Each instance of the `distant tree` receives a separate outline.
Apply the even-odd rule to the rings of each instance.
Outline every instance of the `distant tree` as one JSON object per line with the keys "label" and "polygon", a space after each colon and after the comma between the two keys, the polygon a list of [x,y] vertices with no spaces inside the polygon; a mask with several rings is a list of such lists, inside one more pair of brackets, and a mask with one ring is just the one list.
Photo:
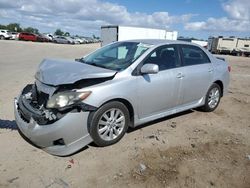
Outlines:
{"label": "distant tree", "polygon": [[96,39],[96,37],[93,33],[92,38],[95,39]]}
{"label": "distant tree", "polygon": [[184,39],[186,37],[181,36],[177,37],[180,39]]}
{"label": "distant tree", "polygon": [[65,32],[64,35],[65,36],[70,36],[70,33],[69,32]]}
{"label": "distant tree", "polygon": [[194,40],[199,40],[196,38],[192,37],[189,39]]}
{"label": "distant tree", "polygon": [[30,33],[39,34],[39,30],[35,28],[31,27],[26,27],[28,28],[24,28],[23,31],[26,32]]}
{"label": "distant tree", "polygon": [[54,35],[63,36],[64,34],[63,30],[62,32],[61,29],[57,29],[54,34]]}
{"label": "distant tree", "polygon": [[19,23],[11,23],[7,25],[6,28],[7,29],[14,32],[22,32],[22,28],[21,28]]}
{"label": "distant tree", "polygon": [[0,29],[6,29],[6,26],[5,25],[1,25],[0,23]]}

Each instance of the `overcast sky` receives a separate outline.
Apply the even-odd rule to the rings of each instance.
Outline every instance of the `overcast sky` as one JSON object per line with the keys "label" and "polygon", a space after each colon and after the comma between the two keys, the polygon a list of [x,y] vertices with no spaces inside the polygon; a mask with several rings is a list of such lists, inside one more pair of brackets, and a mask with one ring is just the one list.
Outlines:
{"label": "overcast sky", "polygon": [[23,28],[29,26],[38,28],[42,32],[53,32],[59,28],[72,34],[85,35],[100,35],[100,26],[105,25],[126,25],[139,26],[172,30],[177,30],[180,36],[196,37],[206,39],[211,35],[237,36],[244,37],[250,37],[250,0],[177,0],[173,1],[161,0],[134,0],[132,1],[124,0],[50,0],[0,0],[0,24],[6,24],[15,22],[20,23]]}

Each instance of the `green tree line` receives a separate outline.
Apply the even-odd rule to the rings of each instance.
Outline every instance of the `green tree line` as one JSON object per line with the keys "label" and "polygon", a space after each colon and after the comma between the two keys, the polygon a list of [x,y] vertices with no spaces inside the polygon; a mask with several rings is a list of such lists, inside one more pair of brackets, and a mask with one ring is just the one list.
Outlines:
{"label": "green tree line", "polygon": [[[12,32],[26,32],[30,33],[39,34],[39,30],[36,28],[31,27],[23,28],[21,27],[19,23],[11,23],[7,25],[4,25],[0,24],[0,29],[4,29],[8,30]],[[54,33],[55,35],[64,36],[70,36],[70,33],[69,32],[65,32],[60,29],[57,29]]]}

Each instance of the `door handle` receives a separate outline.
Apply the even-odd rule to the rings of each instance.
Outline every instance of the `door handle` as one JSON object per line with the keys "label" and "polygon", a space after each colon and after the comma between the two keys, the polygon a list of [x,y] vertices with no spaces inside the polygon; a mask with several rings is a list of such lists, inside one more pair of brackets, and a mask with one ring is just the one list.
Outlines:
{"label": "door handle", "polygon": [[211,68],[207,71],[210,73],[214,72],[213,71],[213,69]]}
{"label": "door handle", "polygon": [[176,77],[179,78],[183,78],[185,76],[181,73],[178,73]]}

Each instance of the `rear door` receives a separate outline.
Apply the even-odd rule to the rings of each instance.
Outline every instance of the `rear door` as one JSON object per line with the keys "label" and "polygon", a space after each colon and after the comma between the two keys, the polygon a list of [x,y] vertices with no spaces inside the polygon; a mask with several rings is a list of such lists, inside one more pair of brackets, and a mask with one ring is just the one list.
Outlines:
{"label": "rear door", "polygon": [[205,96],[211,84],[213,76],[213,67],[211,62],[209,58],[204,51],[200,48],[196,46],[192,45],[180,45],[179,47],[181,54],[183,66],[178,74],[181,79],[181,89],[180,104],[184,104],[188,105],[189,104],[196,103],[204,96]]}

